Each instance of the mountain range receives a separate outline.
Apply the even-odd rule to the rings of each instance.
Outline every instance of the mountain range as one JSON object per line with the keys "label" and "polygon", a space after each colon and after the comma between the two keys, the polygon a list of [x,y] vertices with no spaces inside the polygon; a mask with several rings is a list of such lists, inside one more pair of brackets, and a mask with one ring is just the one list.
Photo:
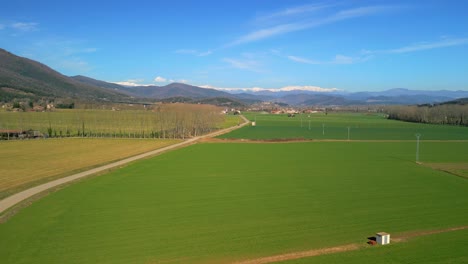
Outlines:
{"label": "mountain range", "polygon": [[62,98],[78,98],[82,100],[101,101],[117,101],[146,100],[176,102],[208,103],[222,105],[246,105],[266,101],[298,106],[364,105],[381,104],[433,104],[468,97],[468,91],[455,91],[443,90],[435,91],[413,90],[398,88],[377,92],[358,92],[354,93],[338,92],[317,92],[300,90],[280,91],[263,90],[259,91],[228,92],[209,88],[203,88],[183,83],[173,83],[163,86],[126,86],[94,79],[86,76],[65,76],[43,64],[33,60],[17,56],[0,48],[0,101],[7,101],[17,98],[39,98],[43,97]]}
{"label": "mountain range", "polygon": [[60,97],[61,98],[81,98],[85,100],[93,100],[112,101],[128,99],[130,97],[118,91],[114,91],[109,89],[103,89],[99,87],[74,80],[74,79],[63,75],[45,65],[35,61],[12,54],[0,48],[0,100],[7,101],[14,98]]}

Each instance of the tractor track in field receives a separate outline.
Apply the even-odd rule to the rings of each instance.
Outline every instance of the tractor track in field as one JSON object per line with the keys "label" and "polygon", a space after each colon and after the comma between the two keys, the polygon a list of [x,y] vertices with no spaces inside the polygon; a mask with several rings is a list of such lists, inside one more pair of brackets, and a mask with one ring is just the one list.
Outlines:
{"label": "tractor track in field", "polygon": [[[232,264],[264,264],[304,258],[328,254],[332,254],[337,253],[358,250],[369,246],[364,243],[352,243],[354,244],[349,244],[326,248],[315,249],[304,251],[294,252],[264,257],[236,262]],[[468,226],[458,226],[460,227],[445,228],[447,229],[431,230],[421,231],[407,232],[402,234],[391,238],[391,242],[394,243],[406,242],[409,239],[416,237],[461,230],[468,229]]]}
{"label": "tractor track in field", "polygon": [[[208,134],[199,136],[185,140],[185,141],[147,152],[105,165],[94,168],[89,170],[74,174],[55,180],[24,190],[7,197],[0,201],[0,223],[5,221],[23,207],[40,198],[46,194],[79,179],[105,172],[126,165],[131,162],[160,154],[165,152],[194,144],[206,138],[218,136],[222,134],[230,132],[249,124],[249,122],[243,115],[239,116],[245,121],[242,124],[213,132]],[[15,206],[27,200],[29,201],[22,206]],[[13,207],[15,207],[6,214],[2,213]]]}

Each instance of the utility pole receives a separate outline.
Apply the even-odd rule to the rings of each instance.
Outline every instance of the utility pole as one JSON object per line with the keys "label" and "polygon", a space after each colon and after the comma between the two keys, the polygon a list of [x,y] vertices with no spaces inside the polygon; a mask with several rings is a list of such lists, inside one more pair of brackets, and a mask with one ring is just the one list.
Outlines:
{"label": "utility pole", "polygon": [[348,127],[348,140],[350,140],[350,127]]}
{"label": "utility pole", "polygon": [[416,163],[419,163],[419,144],[421,133],[420,135],[419,133],[415,135],[417,139],[416,150]]}
{"label": "utility pole", "polygon": [[311,120],[309,120],[309,130],[311,130]]}
{"label": "utility pole", "polygon": [[322,134],[325,135],[325,124],[322,124]]}

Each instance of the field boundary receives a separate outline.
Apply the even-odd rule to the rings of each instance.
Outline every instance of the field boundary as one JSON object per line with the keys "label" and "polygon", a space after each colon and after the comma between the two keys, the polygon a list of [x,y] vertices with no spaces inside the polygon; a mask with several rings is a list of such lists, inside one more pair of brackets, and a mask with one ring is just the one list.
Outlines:
{"label": "field boundary", "polygon": [[[367,246],[365,243],[352,243],[354,244],[349,244],[326,248],[308,250],[306,251],[293,252],[289,253],[271,256],[254,259],[235,262],[232,264],[264,264],[304,258],[328,254],[340,253],[341,252],[352,251],[361,249]],[[404,242],[411,238],[435,234],[441,233],[450,232],[461,230],[468,229],[468,226],[458,226],[460,227],[455,227],[443,229],[411,232],[404,233],[391,239],[392,243],[397,243]]]}
{"label": "field boundary", "polygon": [[[381,143],[390,142],[388,143],[401,142],[414,142],[417,141],[413,139],[403,140],[387,140],[383,139],[371,140],[357,140],[349,139],[351,140],[343,139],[307,139],[301,138],[279,139],[248,139],[226,138],[204,138],[199,141],[209,143],[293,143],[298,142],[296,143],[311,142],[366,142],[373,143],[371,142]],[[422,142],[450,142],[457,143],[468,142],[468,140],[419,140]]]}
{"label": "field boundary", "polygon": [[102,172],[117,168],[137,160],[157,155],[172,150],[191,145],[205,138],[218,136],[222,134],[230,132],[249,124],[249,122],[242,114],[241,117],[244,121],[243,123],[235,126],[220,130],[207,134],[188,139],[182,142],[171,145],[151,151],[127,158],[88,170],[58,179],[33,187],[7,197],[0,201],[0,215],[12,207],[39,194],[65,184]]}

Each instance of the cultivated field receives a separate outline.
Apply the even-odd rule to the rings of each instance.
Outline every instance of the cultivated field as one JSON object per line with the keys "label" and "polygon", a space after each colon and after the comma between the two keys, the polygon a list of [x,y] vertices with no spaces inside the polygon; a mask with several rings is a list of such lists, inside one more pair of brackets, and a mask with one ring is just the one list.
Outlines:
{"label": "cultivated field", "polygon": [[387,264],[416,263],[434,264],[447,263],[468,263],[468,255],[466,252],[466,244],[468,233],[468,229],[431,235],[413,238],[403,243],[392,244],[380,247],[365,247],[360,250],[334,254],[318,256],[290,261],[280,262],[283,264],[318,264],[341,263],[357,264],[364,263]]}
{"label": "cultivated field", "polygon": [[131,139],[113,139],[73,138],[64,138],[63,139],[29,140],[0,141],[0,185],[0,199],[26,188],[80,171],[156,149],[173,144],[181,140]]}
{"label": "cultivated field", "polygon": [[[86,179],[37,201],[0,226],[0,261],[4,263],[224,263],[311,249],[329,247],[352,243],[366,243],[366,238],[380,231],[386,231],[395,236],[408,232],[440,229],[468,225],[468,183],[466,179],[416,164],[414,160],[415,142],[354,142],[350,141],[267,144],[208,143],[195,145],[136,163],[100,177]],[[468,142],[421,142],[421,161],[431,163],[462,163],[468,160]],[[378,250],[412,253],[411,239],[407,245],[398,244],[369,250],[379,256]],[[448,259],[454,250],[454,260],[463,259],[459,252],[460,247],[456,245],[444,251]],[[342,254],[364,254],[353,258],[374,262],[373,253],[359,252]],[[448,241],[461,241],[448,232],[435,237],[449,236]],[[418,260],[421,250],[414,252],[413,259]]]}
{"label": "cultivated field", "polygon": [[287,117],[287,114],[276,115],[268,114],[248,113],[244,116],[253,121],[256,120],[256,127],[248,126],[243,128],[221,136],[218,138],[257,139],[290,139],[294,138],[313,139],[333,139],[348,140],[348,126],[349,128],[349,140],[416,140],[415,134],[420,133],[422,140],[468,140],[468,127],[464,127],[443,125],[431,125],[388,120],[381,114],[374,114],[330,113],[326,116],[324,113],[308,114],[299,114],[294,117]]}

